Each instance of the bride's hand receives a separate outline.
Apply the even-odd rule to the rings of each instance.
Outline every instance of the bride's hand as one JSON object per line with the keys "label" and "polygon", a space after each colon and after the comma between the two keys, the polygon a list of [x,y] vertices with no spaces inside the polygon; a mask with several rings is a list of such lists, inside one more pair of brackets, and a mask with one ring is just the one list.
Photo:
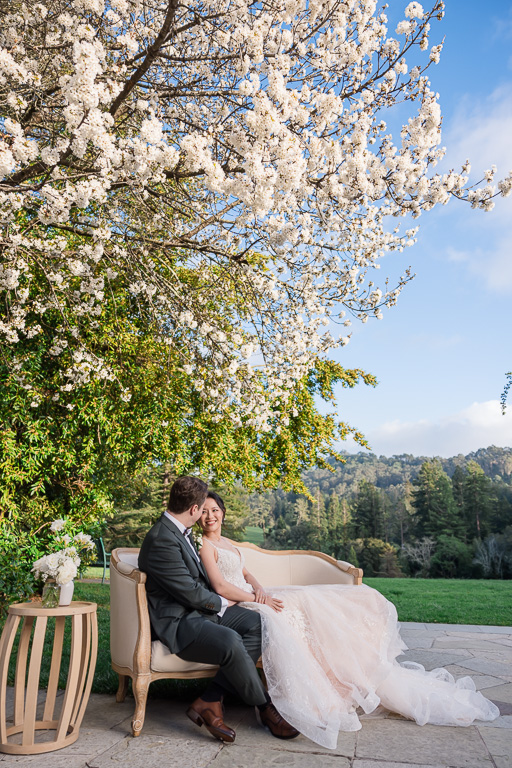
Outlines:
{"label": "bride's hand", "polygon": [[273,609],[274,611],[279,612],[283,610],[284,606],[283,602],[279,599],[273,597],[269,595],[266,595],[265,600],[265,604]]}
{"label": "bride's hand", "polygon": [[267,596],[265,590],[261,589],[256,589],[254,590],[255,602],[262,604],[265,604],[266,598]]}

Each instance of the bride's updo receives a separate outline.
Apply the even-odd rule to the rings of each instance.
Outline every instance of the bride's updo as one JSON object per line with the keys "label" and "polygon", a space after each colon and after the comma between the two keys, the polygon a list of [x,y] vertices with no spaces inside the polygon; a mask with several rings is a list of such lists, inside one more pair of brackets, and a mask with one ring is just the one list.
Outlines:
{"label": "bride's updo", "polygon": [[216,503],[222,512],[223,517],[221,518],[224,523],[224,521],[226,514],[226,508],[224,503],[222,499],[216,492],[212,491],[208,491],[207,498],[212,498]]}

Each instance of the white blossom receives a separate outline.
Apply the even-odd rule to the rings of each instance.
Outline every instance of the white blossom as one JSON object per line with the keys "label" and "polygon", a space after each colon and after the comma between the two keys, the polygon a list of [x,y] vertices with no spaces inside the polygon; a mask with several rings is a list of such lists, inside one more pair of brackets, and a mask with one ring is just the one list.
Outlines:
{"label": "white blossom", "polygon": [[[436,172],[444,151],[441,142],[441,111],[425,70],[440,59],[442,31],[433,25],[444,13],[442,0],[434,0],[426,11],[419,2],[409,2],[394,31],[375,0],[285,0],[255,4],[245,0],[205,0],[203,4],[145,3],[136,0],[27,0],[8,5],[0,38],[0,98],[4,119],[0,126],[0,207],[3,250],[0,265],[0,289],[5,312],[0,318],[0,339],[9,346],[41,333],[48,311],[66,318],[66,326],[56,333],[48,355],[64,362],[60,390],[50,395],[71,411],[66,394],[94,380],[115,380],[117,373],[85,346],[84,337],[98,326],[114,279],[153,317],[158,336],[170,348],[214,417],[231,411],[235,425],[247,419],[265,431],[295,386],[321,358],[348,342],[345,330],[354,319],[381,318],[384,307],[392,307],[412,275],[406,272],[394,286],[375,278],[384,254],[399,253],[414,243],[417,231],[396,228],[396,219],[419,216],[456,196],[483,210],[491,210],[494,196],[512,192],[512,174],[498,181],[492,168],[481,186],[469,182],[469,161],[460,171]],[[29,210],[34,224],[30,232],[18,224],[23,210]],[[404,115],[403,125],[392,131],[395,107]],[[37,296],[34,289],[43,264],[45,283]],[[117,385],[121,401],[130,401],[129,387]],[[33,393],[33,408],[43,401]]]}

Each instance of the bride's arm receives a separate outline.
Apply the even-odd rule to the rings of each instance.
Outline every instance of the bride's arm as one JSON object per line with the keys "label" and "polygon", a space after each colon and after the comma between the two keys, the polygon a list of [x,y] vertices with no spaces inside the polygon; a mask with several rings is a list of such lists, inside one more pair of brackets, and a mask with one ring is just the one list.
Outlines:
{"label": "bride's arm", "polygon": [[256,602],[255,594],[247,592],[233,585],[224,578],[221,573],[216,561],[216,553],[214,547],[203,544],[199,553],[208,575],[211,584],[216,593],[230,601],[237,602]]}
{"label": "bride's arm", "polygon": [[246,581],[253,587],[255,595],[256,602],[265,603],[266,592],[263,586],[257,581],[256,577],[249,572],[243,567],[243,575]]}
{"label": "bride's arm", "polygon": [[268,594],[260,583],[256,579],[253,575],[244,568],[243,573],[245,580],[253,587],[255,596],[255,601],[261,604],[265,604],[273,608],[276,612],[280,612],[284,607],[283,601]]}

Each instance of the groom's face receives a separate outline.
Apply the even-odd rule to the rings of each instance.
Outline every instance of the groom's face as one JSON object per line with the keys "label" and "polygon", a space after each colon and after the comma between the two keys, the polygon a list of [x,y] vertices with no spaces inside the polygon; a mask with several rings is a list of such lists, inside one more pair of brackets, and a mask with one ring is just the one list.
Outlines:
{"label": "groom's face", "polygon": [[204,505],[204,501],[200,506],[196,505],[193,506],[190,511],[192,524],[195,524],[200,518],[202,514]]}

